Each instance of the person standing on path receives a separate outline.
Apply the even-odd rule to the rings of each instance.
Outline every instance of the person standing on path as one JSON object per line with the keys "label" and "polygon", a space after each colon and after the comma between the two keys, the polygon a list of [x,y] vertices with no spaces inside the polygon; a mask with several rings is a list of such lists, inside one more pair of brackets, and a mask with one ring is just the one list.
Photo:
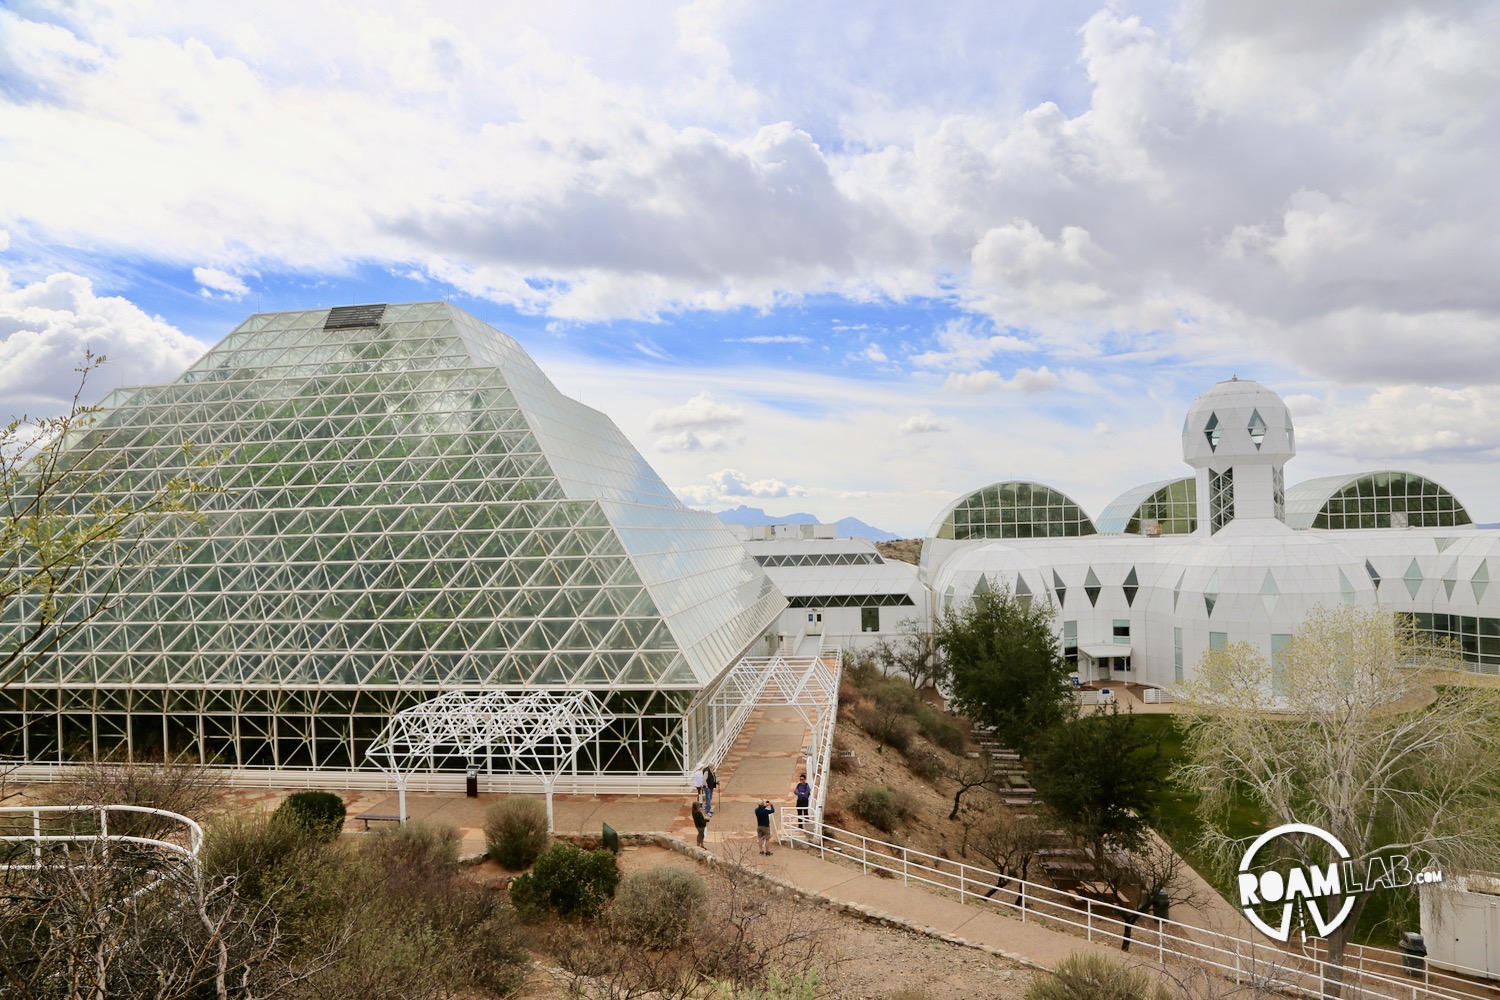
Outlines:
{"label": "person standing on path", "polygon": [[705,848],[705,833],[709,820],[699,803],[695,801],[691,806],[692,819],[696,829],[696,843],[699,848]]}
{"label": "person standing on path", "polygon": [[807,777],[805,773],[799,775],[799,779],[793,790],[796,801],[796,807],[799,829],[804,829],[806,819],[808,814],[811,789],[807,781]]}
{"label": "person standing on path", "polygon": [[704,777],[704,799],[705,811],[708,816],[713,816],[712,800],[719,783],[715,773],[711,767],[706,765],[703,769]]}
{"label": "person standing on path", "polygon": [[691,782],[695,792],[695,801],[702,801],[705,789],[705,777],[704,772],[705,768],[699,768],[694,771],[691,777]]}
{"label": "person standing on path", "polygon": [[769,848],[770,840],[770,820],[775,811],[775,807],[768,801],[763,800],[754,810],[757,824],[757,838],[761,854],[766,856],[773,854]]}

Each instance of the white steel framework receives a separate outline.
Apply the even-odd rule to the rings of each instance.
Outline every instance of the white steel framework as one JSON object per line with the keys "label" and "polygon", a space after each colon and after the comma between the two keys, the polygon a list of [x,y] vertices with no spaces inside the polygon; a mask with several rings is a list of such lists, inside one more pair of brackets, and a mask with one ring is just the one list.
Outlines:
{"label": "white steel framework", "polygon": [[366,752],[374,763],[393,774],[397,787],[401,823],[406,823],[406,777],[416,770],[435,770],[457,758],[489,775],[499,772],[536,775],[545,791],[549,832],[553,826],[553,794],[557,777],[575,761],[579,752],[608,727],[612,718],[593,691],[532,690],[518,691],[449,692],[396,713]]}
{"label": "white steel framework", "polygon": [[201,826],[189,817],[159,808],[128,805],[84,805],[0,806],[0,874],[70,868],[120,861],[120,870],[125,873],[119,903],[155,888],[180,868],[195,874],[204,836]]}

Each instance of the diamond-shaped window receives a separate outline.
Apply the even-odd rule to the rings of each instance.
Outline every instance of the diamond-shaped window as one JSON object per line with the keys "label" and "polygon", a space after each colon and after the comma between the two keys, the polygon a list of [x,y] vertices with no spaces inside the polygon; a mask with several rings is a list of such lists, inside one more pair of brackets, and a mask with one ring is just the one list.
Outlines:
{"label": "diamond-shaped window", "polygon": [[1423,581],[1423,577],[1417,560],[1414,558],[1411,563],[1403,578],[1411,597],[1415,599]]}
{"label": "diamond-shaped window", "polygon": [[1481,601],[1490,581],[1486,560],[1481,560],[1477,569],[1471,579],[1471,584],[1476,602]]}
{"label": "diamond-shaped window", "polygon": [[1262,601],[1268,616],[1273,616],[1278,603],[1280,591],[1272,573],[1268,568],[1260,590]]}
{"label": "diamond-shaped window", "polygon": [[1133,602],[1137,594],[1139,587],[1136,569],[1132,567],[1123,582],[1123,590],[1127,602],[1127,606],[1133,606]]}
{"label": "diamond-shaped window", "polygon": [[1219,594],[1219,587],[1216,571],[1208,583],[1203,592],[1207,616],[1211,617]]}
{"label": "diamond-shaped window", "polygon": [[1267,429],[1267,425],[1257,410],[1253,410],[1247,429],[1256,449],[1260,449],[1265,438]]}
{"label": "diamond-shaped window", "polygon": [[1221,438],[1221,434],[1220,425],[1216,413],[1211,414],[1205,426],[1205,436],[1210,446],[1211,450],[1216,452],[1216,450]]}
{"label": "diamond-shaped window", "polygon": [[1054,585],[1054,590],[1057,595],[1059,606],[1061,607],[1065,606],[1066,587],[1060,577],[1056,570],[1053,571]]}
{"label": "diamond-shaped window", "polygon": [[1099,579],[1091,567],[1087,572],[1084,589],[1090,601],[1091,606],[1096,606],[1098,598],[1102,588]]}
{"label": "diamond-shaped window", "polygon": [[1373,566],[1371,562],[1367,559],[1365,566],[1367,573],[1371,580],[1373,585],[1377,591],[1381,582],[1381,578],[1378,572]]}

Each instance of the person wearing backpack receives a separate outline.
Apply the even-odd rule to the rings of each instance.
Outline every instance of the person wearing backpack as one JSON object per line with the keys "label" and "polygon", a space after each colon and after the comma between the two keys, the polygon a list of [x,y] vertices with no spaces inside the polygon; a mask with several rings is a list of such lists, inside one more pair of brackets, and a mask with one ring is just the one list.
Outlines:
{"label": "person wearing backpack", "polygon": [[710,766],[704,765],[704,802],[706,815],[713,816],[712,802],[714,794],[719,784],[715,773]]}

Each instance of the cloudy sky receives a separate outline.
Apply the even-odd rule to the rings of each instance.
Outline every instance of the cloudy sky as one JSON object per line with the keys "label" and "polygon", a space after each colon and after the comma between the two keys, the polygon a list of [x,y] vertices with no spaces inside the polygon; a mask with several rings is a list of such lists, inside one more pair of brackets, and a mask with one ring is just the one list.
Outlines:
{"label": "cloudy sky", "polygon": [[1194,395],[1231,374],[1261,380],[1289,400],[1301,449],[1287,480],[1389,467],[1417,470],[1449,485],[1482,521],[1500,521],[1500,3],[1456,0],[1165,0],[813,4],[803,2],[545,3],[278,0],[232,5],[141,0],[7,1],[0,10],[0,415],[57,411],[85,346],[113,359],[97,386],[168,380],[252,311],[445,297],[517,337],[564,391],[608,413],[688,503],[855,516],[897,532],[920,535],[948,499],[994,480],[1027,477],[1063,488],[1094,514],[1131,485],[1181,474],[1180,420]]}

